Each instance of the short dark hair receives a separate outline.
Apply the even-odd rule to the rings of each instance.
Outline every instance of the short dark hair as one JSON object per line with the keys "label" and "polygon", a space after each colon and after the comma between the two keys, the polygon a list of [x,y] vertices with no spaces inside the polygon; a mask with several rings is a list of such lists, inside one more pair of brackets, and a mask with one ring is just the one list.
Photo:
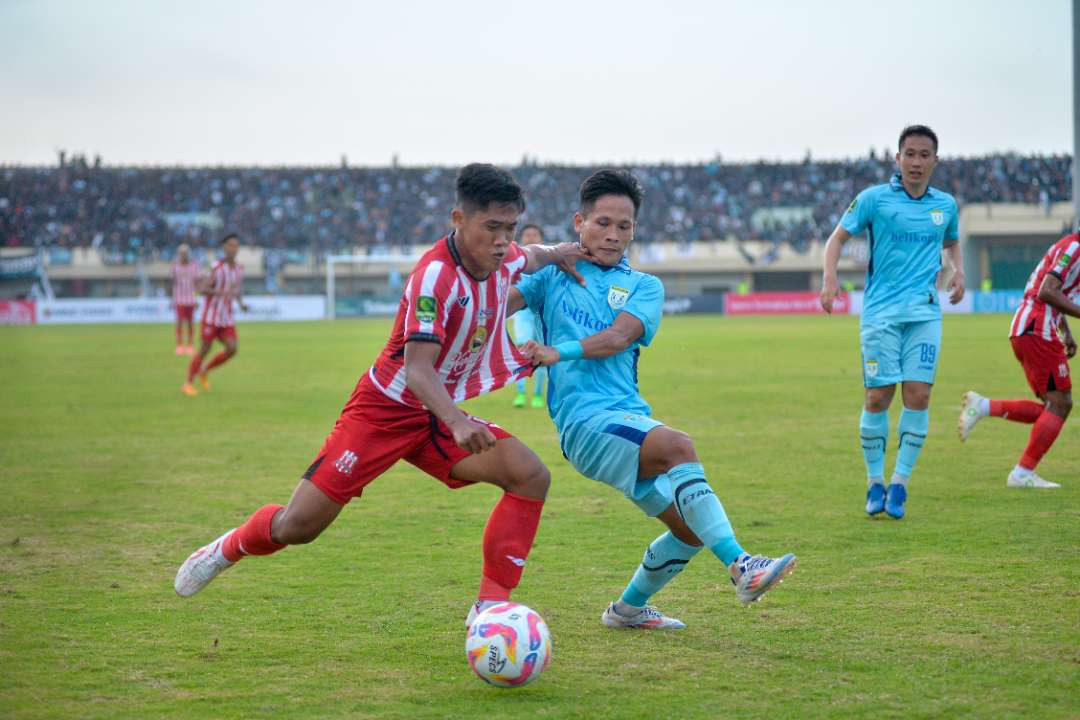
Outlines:
{"label": "short dark hair", "polygon": [[223,237],[220,242],[222,246],[229,240],[233,238],[237,239],[239,243],[240,238],[238,234],[234,232],[230,232]]}
{"label": "short dark hair", "polygon": [[521,227],[519,233],[519,237],[524,234],[525,230],[534,229],[538,232],[543,242],[544,238],[544,233],[542,228],[538,225],[534,223],[527,223]]}
{"label": "short dark hair", "polygon": [[491,164],[473,163],[462,167],[456,178],[456,201],[459,207],[468,212],[487,208],[492,204],[508,204],[516,206],[519,212],[525,211],[525,203],[522,189],[512,174]]}
{"label": "short dark hair", "polygon": [[641,184],[633,174],[627,170],[621,169],[601,169],[589,176],[582,184],[580,190],[580,211],[586,216],[591,210],[597,199],[605,195],[614,195],[627,197],[633,202],[635,219],[642,202],[643,196],[643,190]]}
{"label": "short dark hair", "polygon": [[911,136],[923,136],[929,138],[933,143],[935,155],[937,153],[938,147],[938,137],[931,128],[925,125],[916,124],[904,127],[899,137],[898,148],[899,152],[902,148],[903,144],[906,139]]}

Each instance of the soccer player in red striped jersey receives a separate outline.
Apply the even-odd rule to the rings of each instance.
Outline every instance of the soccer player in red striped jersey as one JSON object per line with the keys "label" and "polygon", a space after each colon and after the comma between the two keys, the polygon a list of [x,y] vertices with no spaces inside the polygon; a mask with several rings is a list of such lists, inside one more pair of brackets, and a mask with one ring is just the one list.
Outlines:
{"label": "soccer player in red striped jersey", "polygon": [[555,263],[583,283],[573,264],[583,255],[577,244],[519,247],[512,240],[524,202],[521,189],[510,173],[490,165],[473,164],[462,169],[456,180],[457,203],[451,214],[454,230],[425,253],[408,278],[389,340],[371,368],[364,372],[329,436],[301,479],[287,506],[266,504],[240,526],[193,553],[178,570],[174,586],[180,596],[190,596],[246,555],[267,555],[292,544],[311,542],[334,521],[344,505],[361,494],[367,485],[402,458],[453,489],[480,482],[494,484],[504,491],[489,517],[483,536],[482,579],[467,623],[489,604],[506,600],[519,581],[537,529],[551,475],[532,450],[497,425],[463,413],[455,403],[498,389],[532,370],[510,339],[505,326],[508,293],[519,277]]}
{"label": "soccer player in red striped jersey", "polygon": [[[193,323],[194,311],[197,304],[197,285],[201,275],[200,265],[190,257],[190,248],[186,243],[180,245],[177,250],[177,258],[171,268],[172,292],[172,300],[176,314],[176,355],[186,354],[193,355]],[[187,339],[186,346],[182,340],[182,329],[186,322]]]}
{"label": "soccer player in red striped jersey", "polygon": [[1080,232],[1063,237],[1051,247],[1031,274],[1021,301],[1010,325],[1010,339],[1015,357],[1020,362],[1030,387],[1041,402],[1026,400],[993,400],[972,391],[965,393],[957,426],[961,441],[965,441],[979,419],[991,416],[1033,425],[1026,448],[1007,479],[1007,487],[1057,488],[1061,485],[1042,479],[1034,470],[1058,436],[1072,408],[1070,375],[1068,361],[1077,353],[1077,346],[1065,316],[1080,317],[1080,306],[1073,300],[1080,288]]}
{"label": "soccer player in red striped jersey", "polygon": [[[244,274],[243,267],[235,261],[240,247],[239,237],[235,234],[228,234],[221,240],[224,257],[215,263],[208,278],[204,279],[200,289],[206,298],[200,325],[201,346],[189,365],[186,381],[181,390],[189,396],[197,395],[193,382],[197,374],[204,390],[210,390],[208,373],[235,356],[238,347],[233,308],[234,300],[243,312],[248,309],[242,298]],[[220,340],[225,347],[204,366],[205,358],[212,348],[215,340]]]}

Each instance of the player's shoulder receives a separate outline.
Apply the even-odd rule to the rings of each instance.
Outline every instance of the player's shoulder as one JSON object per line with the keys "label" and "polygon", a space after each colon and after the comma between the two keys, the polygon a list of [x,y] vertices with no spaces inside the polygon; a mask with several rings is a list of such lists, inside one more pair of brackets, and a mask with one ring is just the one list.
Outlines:
{"label": "player's shoulder", "polygon": [[933,200],[946,203],[954,207],[959,206],[954,196],[948,192],[932,185],[927,188],[930,196]]}

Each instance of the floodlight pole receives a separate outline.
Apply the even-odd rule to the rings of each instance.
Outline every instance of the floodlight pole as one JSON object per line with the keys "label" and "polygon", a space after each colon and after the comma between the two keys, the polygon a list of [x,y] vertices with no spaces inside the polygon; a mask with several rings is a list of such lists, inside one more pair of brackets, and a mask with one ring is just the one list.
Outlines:
{"label": "floodlight pole", "polygon": [[1080,225],[1080,0],[1072,0],[1072,30],[1073,60],[1072,64],[1073,108],[1073,124],[1074,138],[1072,172],[1074,227]]}

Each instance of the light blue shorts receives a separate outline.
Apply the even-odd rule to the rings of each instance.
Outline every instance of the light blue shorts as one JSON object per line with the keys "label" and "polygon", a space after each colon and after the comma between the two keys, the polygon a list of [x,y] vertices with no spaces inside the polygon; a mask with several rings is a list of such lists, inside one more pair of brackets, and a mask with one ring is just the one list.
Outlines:
{"label": "light blue shorts", "polygon": [[665,475],[644,479],[638,479],[641,445],[649,431],[664,424],[649,417],[617,411],[599,412],[587,419],[572,424],[565,429],[560,440],[564,454],[581,474],[591,479],[607,484],[620,491],[650,517],[657,515],[673,503],[673,496],[669,478]]}
{"label": "light blue shorts", "polygon": [[863,368],[864,386],[868,388],[890,386],[903,381],[915,381],[934,384],[941,341],[942,324],[940,319],[913,322],[870,321],[862,323],[860,330],[860,339]]}

